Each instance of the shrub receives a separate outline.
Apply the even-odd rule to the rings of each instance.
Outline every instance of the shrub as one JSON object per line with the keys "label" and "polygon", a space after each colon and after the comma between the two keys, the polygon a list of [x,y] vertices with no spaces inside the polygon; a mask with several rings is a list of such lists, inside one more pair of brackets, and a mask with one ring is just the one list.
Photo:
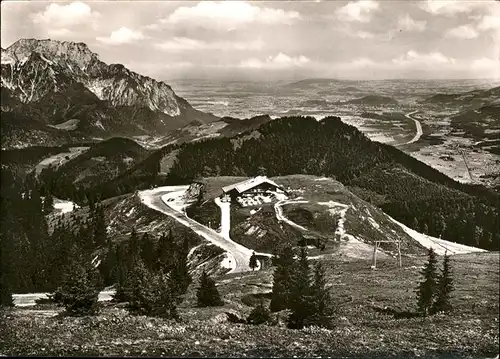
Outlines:
{"label": "shrub", "polygon": [[268,322],[270,318],[270,311],[265,307],[264,306],[262,302],[259,305],[253,309],[249,315],[246,320],[248,324],[259,325]]}

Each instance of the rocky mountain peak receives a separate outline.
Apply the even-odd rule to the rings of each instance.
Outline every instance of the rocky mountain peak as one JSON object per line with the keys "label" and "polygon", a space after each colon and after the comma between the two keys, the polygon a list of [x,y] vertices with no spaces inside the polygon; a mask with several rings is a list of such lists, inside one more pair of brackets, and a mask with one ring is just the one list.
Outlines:
{"label": "rocky mountain peak", "polygon": [[[92,135],[99,138],[115,135],[123,136],[164,134],[181,127],[194,120],[204,123],[218,120],[215,116],[202,113],[192,108],[187,101],[177,96],[169,85],[132,71],[120,64],[105,64],[83,43],[49,40],[21,39],[2,51],[1,75],[2,97],[8,97],[15,106],[2,106],[3,111],[16,111],[16,115],[33,118],[28,130],[19,134],[15,116],[12,117],[13,140],[5,144],[9,146],[17,146],[32,135],[33,126],[43,129],[45,137],[39,135],[40,140],[53,136],[54,130],[62,128],[75,134],[74,138]],[[73,124],[67,127],[66,122]]]}
{"label": "rocky mountain peak", "polygon": [[20,39],[5,50],[6,55],[18,62],[22,63],[28,59],[31,54],[35,52],[40,54],[42,58],[49,62],[60,63],[68,63],[73,66],[75,65],[84,71],[92,61],[98,60],[98,56],[90,50],[86,44],[66,41],[59,41],[47,39],[42,40],[32,39]]}

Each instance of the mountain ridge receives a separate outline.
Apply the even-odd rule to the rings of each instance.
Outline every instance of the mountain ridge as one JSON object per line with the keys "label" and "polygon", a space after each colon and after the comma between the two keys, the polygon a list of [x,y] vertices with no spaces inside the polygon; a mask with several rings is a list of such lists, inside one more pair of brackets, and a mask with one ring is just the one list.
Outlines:
{"label": "mountain ridge", "polygon": [[[107,64],[99,60],[99,56],[83,43],[49,40],[21,39],[2,51],[1,77],[2,83],[2,111],[15,113],[15,117],[26,116],[45,125],[57,125],[70,120],[78,120],[74,129],[60,132],[73,137],[74,133],[88,133],[87,139],[93,137],[106,138],[114,136],[125,136],[151,134],[166,134],[193,121],[203,124],[215,121],[218,117],[195,110],[187,101],[176,94],[168,84],[137,73],[120,64]],[[2,148],[17,147],[24,145],[15,140],[16,133],[7,133],[9,139],[14,136],[14,141],[2,141]],[[36,145],[40,143],[32,143],[28,141],[28,145]],[[4,106],[4,99],[8,100]]]}

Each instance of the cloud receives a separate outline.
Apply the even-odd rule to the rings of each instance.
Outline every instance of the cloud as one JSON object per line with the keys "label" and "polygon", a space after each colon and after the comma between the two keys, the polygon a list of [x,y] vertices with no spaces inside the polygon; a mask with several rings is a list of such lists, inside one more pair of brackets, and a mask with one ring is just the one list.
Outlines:
{"label": "cloud", "polygon": [[136,41],[145,39],[146,37],[140,31],[132,30],[126,27],[122,27],[117,30],[113,31],[108,37],[97,37],[96,40],[103,43],[110,45],[116,45],[132,43]]}
{"label": "cloud", "polygon": [[289,24],[301,18],[299,13],[295,11],[287,11],[280,9],[261,7],[242,1],[202,1],[193,6],[183,6],[178,8],[166,18],[163,22],[172,24],[187,23],[191,24],[196,23],[206,26],[225,27],[231,28],[240,25],[244,25],[253,23],[272,24],[278,24],[280,23]]}
{"label": "cloud", "polygon": [[376,64],[372,59],[364,57],[360,58],[359,58],[352,61],[349,65],[355,68],[364,68],[376,66]]}
{"label": "cloud", "polygon": [[470,25],[463,25],[449,30],[446,32],[445,37],[449,38],[468,39],[473,39],[478,37],[479,35],[478,31],[472,26]]}
{"label": "cloud", "polygon": [[360,0],[355,2],[350,2],[344,6],[338,9],[336,13],[339,19],[345,21],[352,21],[363,22],[365,23],[370,21],[372,12],[379,10],[379,2],[372,0]]}
{"label": "cloud", "polygon": [[56,3],[53,3],[47,6],[43,12],[36,13],[32,15],[32,19],[35,24],[43,25],[55,31],[77,25],[81,25],[94,26],[100,15],[98,12],[92,10],[90,6],[82,2],[73,2],[66,5],[60,5]]}
{"label": "cloud", "polygon": [[239,67],[245,68],[262,69],[283,69],[297,67],[301,67],[311,62],[310,59],[305,56],[301,55],[296,57],[291,57],[287,55],[280,52],[277,56],[270,56],[263,61],[256,58],[252,58],[245,60],[240,63]]}
{"label": "cloud", "polygon": [[500,79],[500,59],[494,59],[483,57],[472,61],[470,68],[480,77],[486,77],[491,78]]}
{"label": "cloud", "polygon": [[247,42],[237,42],[221,41],[209,42],[183,37],[174,37],[173,39],[154,45],[159,49],[169,52],[178,52],[198,50],[220,50],[218,51],[231,50],[241,51],[248,50],[258,50],[263,49],[264,43],[261,39]]}
{"label": "cloud", "polygon": [[483,30],[500,30],[500,10],[498,15],[489,15],[483,16],[481,20],[478,25],[478,29]]}
{"label": "cloud", "polygon": [[369,32],[363,31],[360,31],[356,32],[356,37],[358,37],[364,39],[371,39],[375,37],[375,35]]}
{"label": "cloud", "polygon": [[500,79],[500,59],[494,59],[483,57],[482,58],[474,60],[471,65],[471,67],[476,73],[481,74],[485,77],[495,78]]}
{"label": "cloud", "polygon": [[467,13],[471,12],[476,9],[481,8],[485,5],[485,1],[444,0],[427,0],[420,4],[420,8],[434,15],[453,16],[462,13]]}
{"label": "cloud", "polygon": [[455,63],[455,59],[444,55],[440,52],[433,52],[425,54],[421,54],[413,50],[410,50],[404,54],[399,57],[392,59],[393,63],[400,66],[429,66],[440,65],[453,64]]}
{"label": "cloud", "polygon": [[427,22],[426,20],[419,21],[412,19],[409,14],[407,14],[404,16],[399,17],[398,22],[399,28],[406,31],[414,31],[421,32],[425,30]]}

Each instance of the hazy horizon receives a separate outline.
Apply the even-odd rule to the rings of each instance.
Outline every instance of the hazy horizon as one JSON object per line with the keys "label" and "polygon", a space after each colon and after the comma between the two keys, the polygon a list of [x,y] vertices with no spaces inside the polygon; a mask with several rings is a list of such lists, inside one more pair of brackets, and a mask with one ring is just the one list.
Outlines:
{"label": "hazy horizon", "polygon": [[175,2],[131,1],[52,2],[42,1],[5,1],[1,3],[1,41],[4,48],[21,38],[32,38],[84,42],[106,63],[120,63],[137,72],[158,79],[293,81],[312,78],[330,78],[342,80],[473,80],[500,79],[500,2],[491,0],[477,1],[458,0],[390,1],[363,0],[359,1],[316,1],[287,2],[275,1],[179,1]]}

